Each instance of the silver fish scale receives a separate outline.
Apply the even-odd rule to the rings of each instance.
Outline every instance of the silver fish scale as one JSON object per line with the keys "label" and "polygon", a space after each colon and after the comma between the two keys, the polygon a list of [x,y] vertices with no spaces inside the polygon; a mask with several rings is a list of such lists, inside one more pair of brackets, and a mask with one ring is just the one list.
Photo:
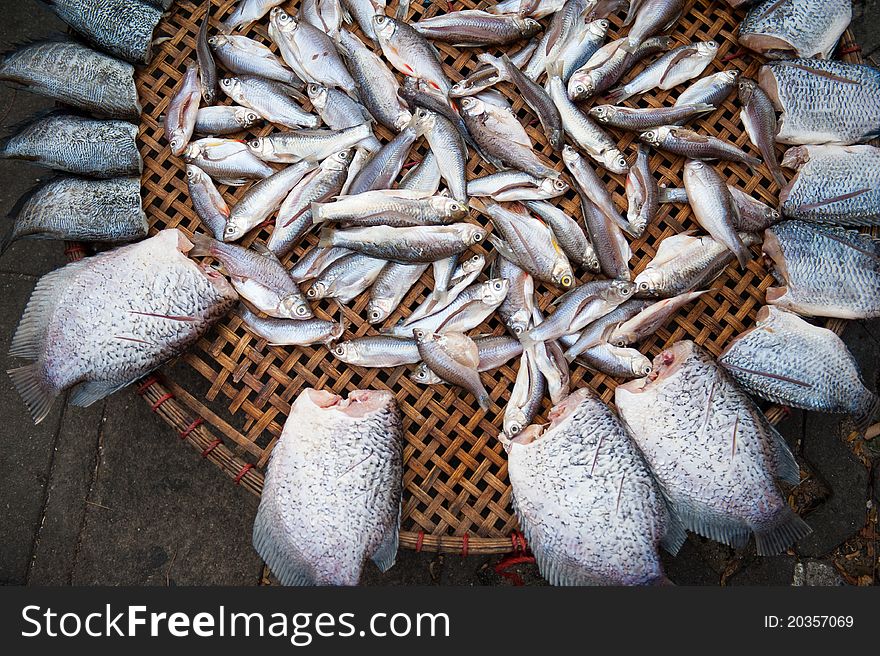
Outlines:
{"label": "silver fish scale", "polygon": [[797,482],[798,469],[787,446],[746,393],[738,387],[708,352],[690,342],[678,342],[687,349],[677,356],[676,371],[659,379],[637,395],[617,391],[616,401],[622,417],[676,512],[687,528],[708,537],[736,546],[744,546],[750,531],[768,531],[781,520],[793,513],[775,486],[775,476]]}
{"label": "silver fish scale", "polygon": [[0,78],[26,85],[32,91],[100,115],[135,121],[139,120],[141,111],[133,78],[134,68],[129,64],[76,43],[64,41],[52,41],[29,45],[8,55],[0,68]]}
{"label": "silver fish scale", "polygon": [[257,550],[284,584],[321,584],[354,585],[358,583],[364,559],[375,555],[390,534],[396,552],[401,493],[402,459],[402,433],[399,417],[391,395],[382,408],[362,418],[351,418],[333,409],[322,410],[303,397],[310,392],[305,390],[294,404],[280,440],[273,450],[255,524],[254,541]]}
{"label": "silver fish scale", "polygon": [[782,276],[788,289],[782,298],[774,300],[768,299],[768,303],[791,309],[801,314],[847,318],[867,318],[880,316],[880,241],[853,231],[797,221],[784,221],[767,230],[778,242],[784,258],[784,271],[777,269],[776,273]]}
{"label": "silver fish scale", "polygon": [[865,387],[860,375],[857,363],[841,339],[831,330],[810,324],[794,314],[771,307],[766,307],[767,316],[758,318],[757,326],[736,338],[719,359],[733,377],[751,392],[765,399],[791,407],[827,412],[852,414],[861,417],[871,414],[878,404],[877,396]]}
{"label": "silver fish scale", "polygon": [[197,265],[177,250],[178,231],[169,229],[150,239],[68,265],[69,275],[57,296],[56,308],[45,332],[52,337],[40,346],[40,361],[44,374],[54,389],[60,390],[81,381],[98,381],[116,387],[130,383],[183,351],[211,325],[231,308],[238,298],[227,286],[219,287],[210,281]]}
{"label": "silver fish scale", "polygon": [[[761,86],[773,98],[765,72],[769,72],[775,77],[778,96],[777,110],[783,111],[776,142],[789,144],[810,143],[828,143],[851,144],[870,140],[880,134],[880,71],[868,66],[832,61],[800,59],[766,64],[760,75]],[[856,83],[846,83],[811,72],[802,67],[811,68],[830,75],[845,78]]]}
{"label": "silver fish scale", "polygon": [[92,180],[70,177],[51,181],[39,189],[34,194],[23,206],[15,222],[12,234],[13,239],[32,235],[58,239],[117,242],[138,239],[146,236],[148,227],[147,218],[142,208],[139,178],[118,178],[107,180]]}
{"label": "silver fish scale", "polygon": [[75,30],[107,52],[133,63],[146,63],[149,59],[153,37],[153,32],[161,19],[162,13],[159,9],[142,3],[129,0],[53,0],[49,4],[57,15]]}
{"label": "silver fish scale", "polygon": [[[799,170],[790,190],[781,205],[783,215],[790,218],[822,222],[831,222],[848,226],[876,226],[880,220],[880,149],[870,146],[857,146],[842,148],[829,146],[809,148],[809,161]],[[842,198],[832,203],[826,201],[835,198]],[[850,199],[844,197],[854,194]]]}
{"label": "silver fish scale", "polygon": [[750,10],[740,25],[739,39],[766,36],[781,39],[795,48],[795,55],[802,57],[828,57],[852,18],[852,0],[766,0]]}
{"label": "silver fish scale", "polygon": [[644,461],[620,421],[603,402],[590,394],[561,425],[550,429],[536,441],[525,445],[514,442],[510,447],[508,466],[516,513],[542,573],[552,584],[585,585],[622,585],[643,584],[659,580],[663,575],[657,549],[670,521],[663,497]]}

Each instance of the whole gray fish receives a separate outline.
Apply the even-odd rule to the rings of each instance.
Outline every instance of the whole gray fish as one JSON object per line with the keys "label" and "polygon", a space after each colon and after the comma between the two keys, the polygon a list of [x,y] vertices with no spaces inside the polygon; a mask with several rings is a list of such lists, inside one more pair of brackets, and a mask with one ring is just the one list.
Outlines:
{"label": "whole gray fish", "polygon": [[207,173],[197,166],[192,164],[186,164],[186,176],[189,194],[194,209],[201,222],[208,228],[216,239],[222,240],[230,210],[226,202]]}
{"label": "whole gray fish", "polygon": [[494,105],[479,97],[467,97],[461,100],[462,116],[469,132],[484,154],[507,166],[521,170],[539,178],[558,178],[558,173],[541,159],[535,151],[531,139],[510,108]]}
{"label": "whole gray fish", "polygon": [[491,279],[484,282],[471,285],[458,294],[446,307],[439,311],[407,324],[401,323],[383,332],[396,336],[411,337],[416,328],[426,333],[465,332],[478,326],[498,308],[506,297],[510,286],[508,281],[503,279]]}
{"label": "whole gray fish", "polygon": [[339,194],[346,176],[348,166],[352,156],[350,150],[343,150],[325,159],[316,170],[306,175],[290,192],[279,208],[272,233],[266,246],[279,257],[289,254],[301,239],[313,227],[311,204],[315,202],[324,202]]}
{"label": "whole gray fish", "polygon": [[786,144],[835,143],[844,145],[869,141],[880,135],[880,71],[869,66],[822,60],[798,59],[768,63],[760,69],[758,79],[761,86],[781,114],[776,142]]}
{"label": "whole gray fish", "polygon": [[284,61],[304,81],[342,89],[351,97],[355,97],[355,83],[336,49],[332,38],[319,29],[288,14],[279,7],[275,7],[270,11],[269,36],[278,47]]}
{"label": "whole gray fish", "polygon": [[314,224],[330,222],[341,223],[351,226],[369,226],[374,225],[400,227],[427,225],[441,225],[464,219],[468,214],[467,206],[446,196],[429,196],[422,192],[414,191],[385,189],[338,197],[333,203],[312,203],[312,218]]}
{"label": "whole gray fish", "polygon": [[428,39],[450,43],[457,47],[503,45],[533,36],[541,29],[541,25],[535,19],[510,15],[498,15],[479,10],[462,10],[441,14],[412,23],[412,28]]}
{"label": "whole gray fish", "polygon": [[197,165],[216,181],[225,184],[240,186],[245,184],[247,180],[262,179],[272,175],[275,171],[265,163],[254,156],[249,150],[246,144],[237,140],[213,138],[206,138],[190,143],[185,150],[183,155],[185,162]]}
{"label": "whole gray fish", "polygon": [[289,271],[290,276],[295,282],[300,283],[313,279],[321,274],[328,267],[336,261],[352,254],[353,252],[347,249],[339,248],[311,248],[300,258],[293,265]]}
{"label": "whole gray fish", "polygon": [[300,5],[299,16],[308,23],[334,38],[337,34],[342,20],[343,9],[340,0],[304,0]]}
{"label": "whole gray fish", "polygon": [[358,366],[375,368],[394,367],[406,364],[415,364],[421,360],[415,339],[383,335],[358,337],[338,344],[331,350],[334,356],[347,364]]}
{"label": "whole gray fish", "polygon": [[60,177],[42,185],[19,201],[11,213],[14,217],[14,223],[0,250],[4,251],[13,242],[21,238],[84,241],[97,241],[115,243],[143,239],[147,233],[147,219],[142,207],[139,178],[129,177],[104,180],[95,180],[73,177]]}
{"label": "whole gray fish", "polygon": [[880,399],[865,386],[856,361],[840,338],[831,330],[810,324],[796,315],[772,306],[764,306],[759,310],[755,326],[735,338],[718,358],[720,362],[734,378],[750,392],[764,399],[787,406],[824,412],[851,414],[861,427],[871,422],[880,404]]}
{"label": "whole gray fish", "polygon": [[330,265],[316,278],[307,292],[308,299],[336,298],[340,303],[347,304],[351,302],[373,284],[386,265],[386,261],[358,254],[352,254],[351,256],[337,260]]}
{"label": "whole gray fish", "polygon": [[587,23],[585,28],[571,37],[558,55],[558,59],[564,62],[562,77],[563,81],[567,84],[572,74],[589,61],[602,45],[605,40],[610,24],[605,18]]}
{"label": "whole gray fish", "polygon": [[514,263],[499,254],[492,265],[490,274],[492,278],[499,278],[508,281],[509,286],[508,293],[498,309],[499,316],[509,331],[518,338],[528,330],[531,324],[534,305],[534,281],[531,275]]}
{"label": "whole gray fish", "polygon": [[700,76],[716,56],[719,46],[714,40],[680,46],[650,64],[638,75],[626,84],[609,92],[607,96],[611,104],[617,104],[635,95],[639,95],[656,88],[667,90]]}
{"label": "whole gray fish", "polygon": [[684,105],[707,104],[718,107],[726,100],[735,89],[740,72],[736,69],[723,71],[701,78],[692,84],[680,94],[675,103],[674,107],[680,107]]}
{"label": "whole gray fish", "polygon": [[567,348],[563,355],[569,362],[573,361],[585,351],[608,342],[608,336],[619,325],[635,317],[643,310],[651,306],[653,301],[646,299],[637,299],[631,297],[603,316],[594,321],[578,334],[563,337],[558,341]]}
{"label": "whole gray fish", "polygon": [[468,197],[466,177],[466,167],[468,159],[467,147],[461,137],[455,125],[442,115],[420,108],[415,111],[415,125],[416,132],[425,136],[432,152],[436,158],[437,166],[443,179],[445,180],[451,196],[460,203],[467,204]]}
{"label": "whole gray fish", "polygon": [[[307,88],[308,96],[315,110],[327,126],[334,130],[339,130],[357,126],[367,123],[371,120],[367,111],[362,105],[337,89],[325,87],[317,84],[310,84]],[[373,152],[381,148],[381,144],[375,136],[371,134],[360,142],[361,146]]]}
{"label": "whole gray fish", "polygon": [[492,400],[481,380],[477,369],[479,365],[479,355],[477,347],[469,337],[459,333],[450,333],[439,335],[425,332],[417,328],[413,332],[421,358],[436,375],[449,384],[459,387],[472,394],[483,411],[488,411],[492,406]]}
{"label": "whole gray fish", "polygon": [[284,3],[284,0],[239,0],[235,10],[227,19],[224,23],[227,32],[231,32],[247,24],[258,20],[262,18],[273,8]]}
{"label": "whole gray fish", "polygon": [[134,68],[129,64],[71,41],[44,41],[26,45],[4,56],[0,69],[0,80],[16,84],[28,91],[45,96],[97,115],[128,120],[134,122],[139,121],[142,110],[134,83]]}
{"label": "whole gray fish", "polygon": [[782,212],[788,218],[822,222],[830,222],[847,226],[876,226],[880,221],[880,149],[867,145],[855,146],[804,146],[788,149],[782,163],[786,167],[796,169],[797,173],[791,184],[782,189],[779,200]]}
{"label": "whole gray fish", "polygon": [[292,406],[280,439],[273,449],[253,530],[253,546],[283,585],[357,585],[365,560],[369,557],[384,573],[394,564],[397,552],[401,507],[403,435],[399,413],[393,395],[388,391],[358,390],[350,392],[346,400],[330,392],[307,389],[301,392]]}
{"label": "whole gray fish", "polygon": [[703,103],[690,105],[677,105],[673,107],[647,108],[632,108],[620,106],[608,105],[595,106],[589,110],[589,115],[600,123],[621,129],[640,132],[648,129],[667,125],[682,124],[697,116],[711,112],[715,110],[715,106]]}
{"label": "whole gray fish", "polygon": [[420,135],[412,119],[410,123],[378,151],[373,154],[356,175],[345,192],[352,195],[378,189],[388,189],[397,178],[407,159],[412,146]]}
{"label": "whole gray fish", "polygon": [[686,293],[670,298],[659,301],[643,308],[635,315],[613,327],[606,336],[609,343],[615,346],[622,347],[636,343],[653,335],[681,308],[699,298],[705,291]]}
{"label": "whole gray fish", "polygon": [[262,120],[261,116],[248,107],[234,106],[219,106],[205,107],[198,110],[194,131],[195,133],[210,136],[234,134],[249,129]]}
{"label": "whole gray fish", "polygon": [[152,57],[153,33],[163,15],[159,9],[140,2],[131,2],[131,0],[44,0],[58,16],[73,29],[100,49],[114,56],[132,63],[148,63]]}
{"label": "whole gray fish", "polygon": [[684,183],[688,193],[695,219],[715,240],[729,248],[736,256],[741,268],[745,269],[751,256],[748,249],[739,237],[735,227],[733,218],[737,211],[735,204],[725,182],[715,170],[703,162],[688,159],[684,168]]}
{"label": "whole gray fish", "polygon": [[[772,208],[748,194],[728,184],[727,186],[736,206],[737,210],[733,218],[736,229],[742,232],[760,232],[781,220],[781,214],[776,210]],[[681,188],[672,188],[662,187],[659,194],[660,203],[688,203],[687,189]]]}
{"label": "whole gray fish", "polygon": [[[456,301],[460,295],[466,291],[470,290],[470,286],[480,274],[485,266],[485,256],[478,254],[471,257],[458,264],[459,254],[433,262],[434,289],[418,307],[397,326],[392,331],[410,326],[417,321],[429,316],[440,317],[437,325],[446,319],[448,315],[440,315]],[[491,293],[491,288],[484,291]]]}
{"label": "whole gray fish", "polygon": [[766,300],[768,304],[809,316],[835,317],[845,319],[860,319],[880,316],[880,241],[868,235],[835,227],[808,223],[792,220],[779,223],[765,231],[763,252],[773,263],[773,272],[783,285],[767,289]]}
{"label": "whole gray fish", "polygon": [[762,163],[760,159],[747,154],[741,148],[709,135],[705,135],[677,126],[663,126],[645,132],[640,135],[640,140],[656,148],[678,155],[697,160],[708,160],[719,159],[741,163],[753,169]]}
{"label": "whole gray fish", "polygon": [[[477,368],[480,373],[497,369],[516,357],[522,354],[523,350],[522,344],[516,339],[508,336],[487,336],[485,337],[478,337],[473,340],[477,347],[479,358],[479,364]],[[426,385],[442,383],[442,379],[438,376],[424,363],[419,363],[418,367],[408,377],[415,382]]]}
{"label": "whole gray fish", "polygon": [[[581,207],[590,241],[592,244],[601,269],[608,277],[624,280],[632,279],[627,265],[632,256],[632,252],[621,227],[622,219],[618,216],[612,217],[607,209],[603,211],[587,196],[585,191],[580,192]],[[578,152],[573,149],[563,149],[563,158],[566,166],[572,174],[579,188],[581,180],[587,181],[586,171],[588,167]]]}
{"label": "whole gray fish", "polygon": [[339,323],[315,318],[296,320],[273,318],[263,318],[244,308],[240,312],[242,320],[249,330],[272,346],[308,346],[316,344],[329,345],[342,337],[344,330],[343,325]]}
{"label": "whole gray fish", "polygon": [[382,270],[372,285],[370,292],[370,298],[366,310],[369,323],[374,324],[379,323],[387,319],[400,304],[404,297],[427,269],[428,264],[402,264],[393,262],[387,264]]}
{"label": "whole gray fish", "polygon": [[10,346],[10,356],[32,361],[7,372],[37,424],[46,417],[56,396],[70,388],[69,403],[86,407],[147,374],[182,353],[231,308],[238,296],[223,277],[212,270],[204,269],[184,255],[192,245],[179,230],[169,228],[148,239],[66,265],[39,279]]}
{"label": "whole gray fish", "polygon": [[274,256],[232,244],[226,244],[201,233],[194,233],[191,256],[211,257],[220,262],[232,285],[241,296],[249,301],[262,312],[283,319],[307,319],[313,316],[306,300],[283,266]]}
{"label": "whole gray fish", "polygon": [[524,100],[533,111],[538,118],[548,142],[554,149],[558,150],[562,147],[563,135],[563,126],[559,111],[554,102],[543,88],[524,75],[510,60],[506,55],[496,58],[488,54],[484,54],[479,57],[480,61],[489,64],[497,70],[497,79],[511,82],[519,92]]}
{"label": "whole gray fish", "polygon": [[755,81],[749,78],[741,77],[738,82],[738,93],[740,102],[742,106],[740,117],[751,142],[759,151],[773,178],[780,187],[784,187],[787,183],[780,168],[775,149],[775,137],[778,130],[776,111],[770,99]]}
{"label": "whole gray fish", "polygon": [[205,11],[198,34],[196,47],[199,70],[202,98],[207,105],[212,105],[218,100],[218,75],[216,65],[208,39],[208,34],[210,15],[212,5],[211,0],[205,0]]}
{"label": "whole gray fish", "polygon": [[560,196],[568,191],[569,186],[562,178],[553,179],[549,178],[539,179],[524,172],[509,170],[486,175],[482,177],[470,180],[467,184],[467,196],[488,197],[499,202],[543,200]]}
{"label": "whole gray fish", "polygon": [[550,425],[531,425],[507,444],[509,473],[517,516],[543,576],[553,585],[637,585],[658,583],[666,580],[658,553],[660,544],[672,553],[677,552],[685,538],[684,531],[678,526],[667,508],[664,495],[620,419],[589,388],[575,391],[550,411]]}
{"label": "whole gray fish", "polygon": [[587,62],[569,76],[567,83],[567,92],[570,98],[575,101],[584,100],[600,93],[612,87],[637,63],[647,57],[669,49],[674,41],[668,37],[654,37],[647,40],[634,50],[627,46],[627,38],[622,38],[607,44],[595,52]]}
{"label": "whole gray fish", "polygon": [[603,343],[588,349],[581,353],[576,360],[578,364],[612,377],[627,380],[644,376],[651,373],[652,367],[650,359],[637,350],[632,348],[618,347],[608,343]]}
{"label": "whole gray fish", "polygon": [[438,164],[437,157],[430,149],[418,164],[409,169],[401,179],[398,188],[407,190],[420,191],[429,194],[436,194],[439,189],[442,176]]}
{"label": "whole gray fish", "polygon": [[302,161],[320,161],[336,152],[345,150],[369,138],[371,133],[369,124],[365,123],[338,130],[317,129],[313,130],[300,130],[272,133],[266,136],[253,139],[247,143],[247,149],[256,157],[264,161],[280,163],[294,163]]}
{"label": "whole gray fish", "polygon": [[208,39],[208,43],[223,66],[232,73],[239,75],[255,75],[270,80],[274,80],[293,87],[302,87],[302,81],[296,74],[285,65],[283,61],[266,46],[259,42],[242,35],[224,34],[218,34]]}
{"label": "whole gray fish", "polygon": [[103,178],[141,174],[143,165],[136,141],[138,129],[133,123],[117,120],[97,120],[62,111],[58,111],[38,118],[14,130],[14,134],[0,142],[0,158],[17,159],[33,162],[46,167],[65,172]]}
{"label": "whole gray fish", "polygon": [[[655,256],[643,271],[633,279],[637,287],[637,296],[647,296],[672,297],[707,285],[722,273],[735,258],[733,252],[725,246],[708,236],[696,237],[689,234],[676,234],[661,240]],[[760,237],[751,233],[740,233],[739,238],[747,248],[760,243]]]}
{"label": "whole gray fish", "polygon": [[548,87],[549,93],[560,113],[564,130],[573,143],[586,152],[593,160],[614,173],[625,174],[628,169],[628,164],[614,140],[595,122],[569,99],[565,86],[560,76],[561,62],[557,61],[548,67]]}
{"label": "whole gray fish", "polygon": [[494,234],[488,236],[491,242],[502,256],[517,264],[539,280],[566,288],[571,287],[575,281],[571,266],[566,256],[559,246],[551,229],[541,221],[521,212],[492,203],[486,205],[485,212],[490,216],[493,225],[503,239]]}
{"label": "whole gray fish", "polygon": [[630,47],[636,47],[649,37],[668,30],[679,20],[684,11],[685,0],[643,0],[639,5],[638,10],[627,38]]}
{"label": "whole gray fish", "polygon": [[251,186],[232,208],[224,232],[224,241],[230,242],[239,240],[248,232],[262,223],[277,210],[290,192],[308,172],[315,168],[315,163],[304,161],[281,170]]}
{"label": "whole gray fish", "polygon": [[[340,0],[350,16],[356,21],[361,30],[367,38],[374,42],[377,40],[373,18],[376,16],[385,14],[386,6],[386,0]],[[405,18],[398,17],[401,21]]]}
{"label": "whole gray fish", "polygon": [[775,477],[795,485],[800,479],[799,468],[786,443],[751,399],[707,352],[689,340],[675,344],[655,358],[651,376],[618,386],[615,397],[617,408],[675,511],[687,529],[737,548],[746,547],[751,533],[755,533],[758,555],[779,554],[811,530],[792,510],[775,485]]}
{"label": "whole gray fish", "polygon": [[190,141],[195,128],[201,97],[201,89],[199,81],[199,68],[197,64],[190,64],[173,97],[170,99],[164,121],[165,136],[168,141],[173,155],[180,156]]}
{"label": "whole gray fish", "polygon": [[503,436],[509,439],[514,438],[525,430],[535,418],[540,410],[547,388],[547,382],[537,365],[535,351],[536,347],[525,348],[521,356],[516,379],[505,408],[503,420]]}
{"label": "whole gray fish", "polygon": [[627,218],[630,230],[635,237],[642,237],[648,225],[655,221],[659,213],[660,195],[658,184],[650,169],[649,162],[649,150],[644,144],[640,144],[636,161],[628,173],[625,187],[628,205]]}
{"label": "whole gray fish", "polygon": [[462,252],[471,246],[483,242],[486,237],[486,231],[475,225],[467,223],[455,223],[450,225],[434,226],[402,227],[376,226],[341,230],[326,228],[321,231],[319,246],[341,246],[372,257],[405,263],[428,263]]}
{"label": "whole gray fish", "polygon": [[813,0],[767,0],[750,9],[740,27],[738,40],[741,45],[771,58],[787,59],[793,57],[816,58],[830,58],[840,38],[849,25],[852,18],[852,0],[824,0],[820,3]]}
{"label": "whole gray fish", "polygon": [[291,128],[308,127],[316,127],[319,123],[319,118],[305,111],[292,97],[293,89],[279,82],[264,79],[256,76],[247,75],[238,77],[228,77],[220,80],[220,88],[235,102],[253,110],[268,121]]}
{"label": "whole gray fish", "polygon": [[400,86],[396,77],[385,63],[383,59],[366,47],[359,38],[342,28],[338,35],[337,46],[342,55],[355,82],[358,96],[363,104],[377,122],[396,132],[403,130],[411,122],[412,116],[404,101],[399,96]]}
{"label": "whole gray fish", "polygon": [[585,269],[596,273],[600,271],[599,260],[593,247],[580,224],[572,217],[555,205],[541,201],[526,201],[525,204],[527,208],[540,217],[549,225],[557,242],[570,261],[575,263]]}
{"label": "whole gray fish", "polygon": [[375,15],[373,19],[373,25],[377,39],[385,57],[394,68],[405,75],[423,80],[444,96],[448,96],[450,84],[443,71],[442,66],[437,50],[420,34],[408,24],[385,15]]}

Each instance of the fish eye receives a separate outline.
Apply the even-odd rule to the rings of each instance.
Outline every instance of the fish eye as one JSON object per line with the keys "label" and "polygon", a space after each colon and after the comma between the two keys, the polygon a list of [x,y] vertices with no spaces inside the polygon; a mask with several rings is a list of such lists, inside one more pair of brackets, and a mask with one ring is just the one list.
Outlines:
{"label": "fish eye", "polygon": [[342,345],[338,345],[338,346],[334,348],[334,353],[338,356],[342,356],[345,354],[346,348]]}
{"label": "fish eye", "polygon": [[484,235],[480,232],[475,232],[472,238],[473,243],[478,243],[482,241]]}
{"label": "fish eye", "polygon": [[414,336],[418,339],[422,339],[425,335],[424,331],[420,329],[416,329],[415,331],[414,329]]}
{"label": "fish eye", "polygon": [[500,281],[495,281],[493,284],[493,288],[497,291],[501,291],[503,288],[503,283]]}
{"label": "fish eye", "polygon": [[587,91],[585,85],[579,83],[575,86],[575,90],[576,94],[585,94]]}
{"label": "fish eye", "polygon": [[216,45],[218,41],[217,37],[211,37],[208,39],[208,43],[211,45]]}
{"label": "fish eye", "polygon": [[718,46],[718,45],[715,41],[711,41],[711,40],[707,42],[707,46],[711,48],[714,48]]}
{"label": "fish eye", "polygon": [[307,306],[303,304],[304,305],[300,305],[296,308],[295,313],[299,316],[305,316],[308,314],[309,310]]}
{"label": "fish eye", "polygon": [[316,287],[313,286],[307,290],[306,295],[309,298],[315,298],[317,295],[317,291]]}
{"label": "fish eye", "polygon": [[521,335],[524,331],[523,327],[521,325],[517,325],[512,327],[512,330],[515,335]]}
{"label": "fish eye", "polygon": [[261,144],[260,140],[256,139],[249,142],[248,145],[252,148],[256,149],[260,148]]}
{"label": "fish eye", "polygon": [[646,365],[641,368],[641,372],[640,373],[644,376],[650,375],[653,371],[653,367],[650,365]]}
{"label": "fish eye", "polygon": [[565,191],[564,190],[569,186],[563,180],[557,179],[558,180],[554,180],[553,184],[556,189]]}
{"label": "fish eye", "polygon": [[259,120],[259,115],[254,112],[249,112],[246,116],[247,119],[251,122],[255,122]]}
{"label": "fish eye", "polygon": [[600,26],[601,26],[604,28],[608,28],[610,25],[609,21],[604,19],[603,19],[599,21]]}
{"label": "fish eye", "polygon": [[378,15],[374,17],[374,21],[377,25],[381,25],[385,23],[386,21],[386,16],[380,15]]}
{"label": "fish eye", "polygon": [[349,156],[349,152],[347,151],[340,151],[338,155],[339,159],[346,160]]}
{"label": "fish eye", "polygon": [[193,169],[187,169],[186,174],[187,178],[190,179],[195,178],[195,170]]}
{"label": "fish eye", "polygon": [[369,317],[371,321],[377,321],[381,319],[381,314],[379,310],[373,310],[369,312]]}
{"label": "fish eye", "polygon": [[514,436],[520,433],[522,429],[520,425],[518,424],[512,424],[509,429],[509,431],[510,435]]}
{"label": "fish eye", "polygon": [[564,275],[560,280],[560,284],[564,287],[569,287],[573,284],[573,280],[571,276],[569,275]]}
{"label": "fish eye", "polygon": [[646,282],[639,282],[641,283],[637,283],[636,288],[639,292],[645,292],[649,291],[649,284]]}
{"label": "fish eye", "polygon": [[618,158],[617,163],[620,167],[625,167],[627,166],[627,162],[625,158],[622,156]]}
{"label": "fish eye", "polygon": [[228,86],[232,83],[232,79],[230,78],[223,78],[220,82],[221,86]]}
{"label": "fish eye", "polygon": [[310,83],[308,87],[308,92],[309,96],[318,94],[320,90],[320,86],[314,83]]}

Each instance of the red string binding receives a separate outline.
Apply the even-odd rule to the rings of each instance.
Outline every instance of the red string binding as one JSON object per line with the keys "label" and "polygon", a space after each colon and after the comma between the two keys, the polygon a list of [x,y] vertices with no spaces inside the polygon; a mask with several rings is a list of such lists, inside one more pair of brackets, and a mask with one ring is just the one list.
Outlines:
{"label": "red string binding", "polygon": [[241,481],[244,476],[253,466],[251,463],[246,463],[235,477],[234,482],[237,486]]}
{"label": "red string binding", "polygon": [[416,552],[421,552],[423,544],[424,536],[424,531],[420,530],[418,534],[417,540],[415,548]]}
{"label": "red string binding", "polygon": [[150,376],[142,382],[137,389],[137,394],[143,396],[150,387],[158,382],[157,376]]}
{"label": "red string binding", "polygon": [[462,556],[465,557],[468,555],[469,545],[469,536],[466,532],[463,536],[462,549]]}
{"label": "red string binding", "polygon": [[200,417],[196,419],[183,430],[179,434],[180,438],[183,439],[187,437],[192,431],[204,422],[203,418]]}
{"label": "red string binding", "polygon": [[156,400],[156,402],[151,405],[151,411],[156,412],[160,406],[164,404],[167,401],[174,397],[173,393],[169,392],[163,395]]}
{"label": "red string binding", "polygon": [[520,555],[508,555],[496,565],[494,569],[497,574],[506,578],[512,582],[514,586],[523,586],[525,581],[515,572],[507,571],[512,567],[522,564],[530,564],[535,562],[534,556]]}
{"label": "red string binding", "polygon": [[853,54],[862,50],[861,46],[857,45],[854,45],[841,49],[838,54],[841,55]]}
{"label": "red string binding", "polygon": [[733,60],[741,57],[749,53],[747,49],[741,49],[736,52],[726,56],[722,59],[722,63],[728,63]]}
{"label": "red string binding", "polygon": [[218,446],[223,442],[219,439],[216,439],[212,442],[211,442],[201,454],[202,457],[205,458]]}

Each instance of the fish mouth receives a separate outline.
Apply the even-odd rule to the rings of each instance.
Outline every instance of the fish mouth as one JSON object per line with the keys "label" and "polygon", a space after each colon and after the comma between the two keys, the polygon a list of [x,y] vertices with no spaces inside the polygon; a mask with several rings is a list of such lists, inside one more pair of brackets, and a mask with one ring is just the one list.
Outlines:
{"label": "fish mouth", "polygon": [[652,364],[652,371],[646,376],[618,386],[618,390],[623,390],[632,394],[644,393],[664,380],[673,376],[693,352],[695,344],[687,339],[674,344],[655,357]]}
{"label": "fish mouth", "polygon": [[393,403],[394,399],[390,392],[374,390],[355,390],[350,392],[347,399],[339,395],[323,390],[308,389],[304,391],[312,403],[322,409],[332,409],[340,412],[352,418],[360,418],[380,410]]}

